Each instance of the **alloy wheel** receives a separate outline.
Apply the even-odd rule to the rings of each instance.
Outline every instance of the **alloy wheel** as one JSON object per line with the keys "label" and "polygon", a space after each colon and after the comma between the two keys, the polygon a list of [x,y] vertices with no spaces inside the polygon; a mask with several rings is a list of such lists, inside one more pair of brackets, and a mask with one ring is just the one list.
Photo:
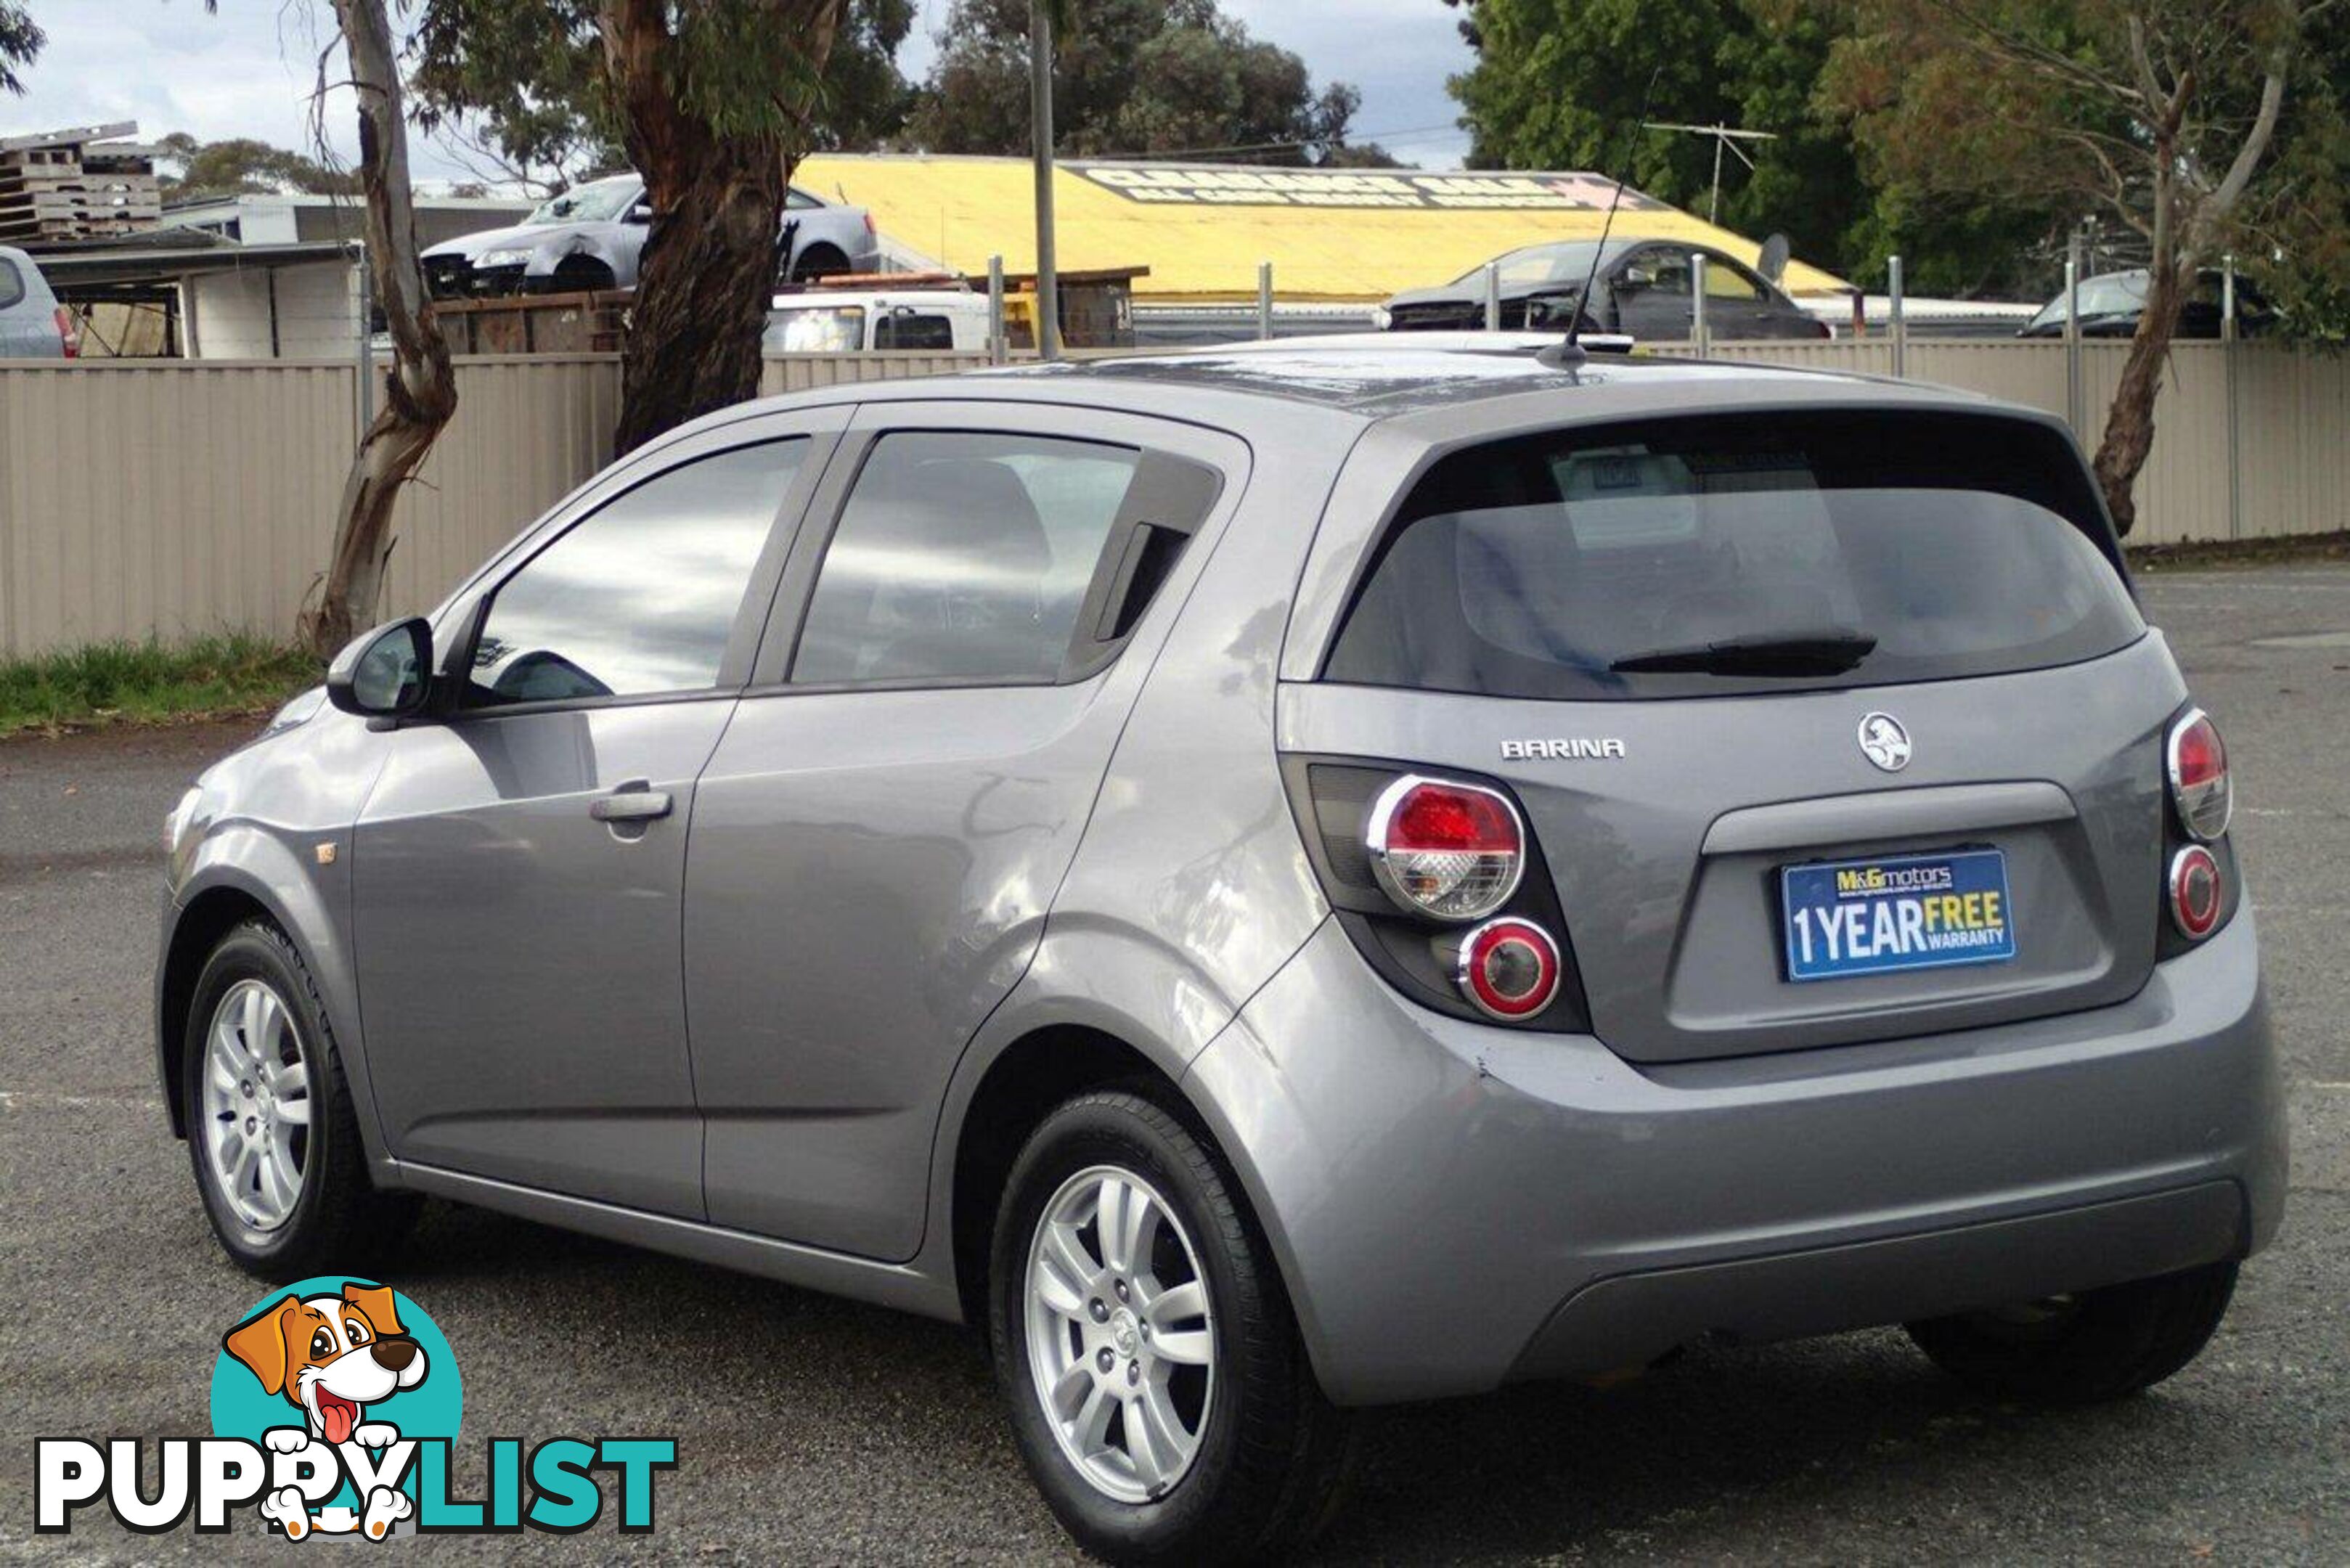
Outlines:
{"label": "alloy wheel", "polygon": [[1029,1248],[1024,1283],[1026,1342],[1034,1390],[1065,1457],[1093,1489],[1122,1503],[1143,1503],[1165,1495],[1187,1472],[1199,1450],[1214,1393],[1216,1332],[1209,1285],[1191,1240],[1159,1189],[1131,1170],[1101,1164],[1079,1171],[1065,1181],[1044,1210]]}
{"label": "alloy wheel", "polygon": [[309,1151],[312,1106],[309,1075],[291,1014],[277,992],[260,980],[244,979],[230,986],[215,1007],[208,1030],[203,1095],[203,1128],[210,1172],[237,1220],[255,1231],[273,1231],[286,1223],[301,1196]]}

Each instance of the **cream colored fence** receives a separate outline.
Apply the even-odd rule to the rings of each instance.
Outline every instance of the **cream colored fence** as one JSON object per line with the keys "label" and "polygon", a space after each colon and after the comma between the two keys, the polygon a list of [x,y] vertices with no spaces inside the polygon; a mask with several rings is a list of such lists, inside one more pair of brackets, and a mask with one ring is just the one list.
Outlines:
{"label": "cream colored fence", "polygon": [[[99,640],[290,630],[324,563],[353,437],[353,369],[346,362],[0,362],[0,659]],[[459,413],[401,506],[387,614],[423,607],[513,534],[609,460],[619,372],[610,355],[462,358]],[[2235,532],[2252,537],[2350,529],[2350,363],[2262,346],[2235,351]],[[2139,486],[2141,542],[2228,537],[2231,530],[2229,366],[2219,344],[2186,344],[2175,350],[2153,456]],[[2061,344],[1918,341],[1908,347],[1907,373],[2064,412],[2066,367]],[[953,371],[979,364],[977,355],[893,353],[769,359],[762,379],[768,393]],[[1889,372],[1890,346],[1873,341],[1739,346],[1739,358],[1822,369]],[[2118,377],[2124,347],[2092,344],[2082,352],[2091,441]]]}
{"label": "cream colored fence", "polygon": [[[0,362],[0,659],[109,639],[176,639],[228,630],[289,635],[326,560],[355,431],[352,366],[320,361]],[[609,460],[619,400],[619,361],[611,355],[465,358],[457,362],[460,411],[400,504],[385,615],[428,608],[461,576]],[[981,362],[982,357],[893,353],[769,361],[763,390],[794,390],[863,379],[941,373]]]}
{"label": "cream colored fence", "polygon": [[[2229,348],[2216,341],[2175,344],[2156,412],[2157,442],[2137,485],[2138,517],[2131,544],[2270,537],[2350,529],[2350,358],[2304,354],[2269,345],[2240,345],[2234,351],[2235,410],[2230,436]],[[1906,378],[1959,387],[2066,415],[2066,355],[2061,342],[1996,340],[1911,341],[1906,349]],[[1892,347],[1881,340],[1725,346],[1720,356],[1820,369],[1891,374]],[[2126,358],[2126,343],[2099,342],[2082,346],[2082,445],[2093,452]],[[2231,510],[2230,472],[2239,489]]]}

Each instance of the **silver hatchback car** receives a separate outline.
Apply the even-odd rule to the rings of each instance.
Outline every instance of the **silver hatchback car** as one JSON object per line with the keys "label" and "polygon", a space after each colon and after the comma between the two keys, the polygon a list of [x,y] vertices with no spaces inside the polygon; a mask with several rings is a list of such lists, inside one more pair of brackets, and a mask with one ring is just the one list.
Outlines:
{"label": "silver hatchback car", "polygon": [[2220,736],[2140,611],[2078,450],[2049,417],[1936,389],[1760,368],[1534,355],[1538,341],[1429,334],[835,388],[706,417],[593,479],[425,617],[373,632],[176,808],[157,994],[162,1079],[208,1214],[234,1261],[270,1277],[362,1265],[430,1193],[987,1328],[1020,1452],[1073,1535],[1115,1559],[1227,1559],[1299,1540],[1330,1511],[1359,1407],[1638,1367],[1702,1337],[1751,1342],[1903,1323],[1935,1362],[2002,1399],[2098,1400],[2146,1388],[2197,1355],[2284,1204],[2285,1128]]}

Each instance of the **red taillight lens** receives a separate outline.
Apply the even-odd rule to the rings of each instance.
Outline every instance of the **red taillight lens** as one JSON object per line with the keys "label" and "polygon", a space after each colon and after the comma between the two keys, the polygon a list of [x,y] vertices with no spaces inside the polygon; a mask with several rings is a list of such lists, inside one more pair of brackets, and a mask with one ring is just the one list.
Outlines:
{"label": "red taillight lens", "polygon": [[2200,710],[2191,710],[2173,727],[2168,742],[2167,772],[2173,800],[2183,826],[2195,838],[2207,842],[2218,838],[2228,828],[2232,808],[2232,794],[2224,745],[2213,722]]}
{"label": "red taillight lens", "polygon": [[1524,862],[1523,833],[1514,808],[1502,794],[1478,786],[1408,775],[1388,785],[1372,805],[1365,838],[1376,877],[1387,894],[1406,910],[1450,920],[1473,920],[1500,909],[1516,889]]}
{"label": "red taillight lens", "polygon": [[1462,994],[1477,1008],[1493,1018],[1514,1021],[1529,1018],[1546,1007],[1557,992],[1561,971],[1560,956],[1555,941],[1539,927],[1518,919],[1493,919],[1469,934],[1461,950],[1457,978]]}
{"label": "red taillight lens", "polygon": [[53,319],[59,332],[64,357],[70,358],[78,357],[80,340],[80,333],[78,322],[71,310],[64,306],[57,306],[53,312]]}
{"label": "red taillight lens", "polygon": [[2209,936],[2218,924],[2224,903],[2222,877],[2219,863],[2210,851],[2199,844],[2181,849],[2171,860],[2168,881],[2171,915],[2180,933],[2196,941]]}

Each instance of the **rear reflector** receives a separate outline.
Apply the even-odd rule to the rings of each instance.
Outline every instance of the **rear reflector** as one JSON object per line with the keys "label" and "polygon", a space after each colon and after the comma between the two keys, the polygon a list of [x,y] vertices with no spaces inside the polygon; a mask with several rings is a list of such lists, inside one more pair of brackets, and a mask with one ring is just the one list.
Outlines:
{"label": "rear reflector", "polygon": [[1374,801],[1366,827],[1366,844],[1375,876],[1388,896],[1407,911],[1454,921],[1480,919],[1503,907],[1516,888],[1524,866],[1524,836],[1514,806],[1499,792],[1470,784],[1409,774],[1389,784]]}
{"label": "rear reflector", "polygon": [[1523,1020],[1541,1012],[1556,993],[1561,971],[1559,951],[1554,940],[1540,928],[1523,920],[1505,918],[1481,926],[1466,938],[1461,950],[1457,977],[1462,994],[1481,1011],[1498,1020]]}
{"label": "rear reflector", "polygon": [[2180,933],[2197,941],[2210,935],[2217,926],[2224,903],[2220,868],[2212,852],[2199,844],[2181,849],[2171,860],[2168,882],[2171,915]]}
{"label": "rear reflector", "polygon": [[2181,824],[2192,836],[2207,843],[2225,833],[2231,816],[2232,794],[2225,749],[2215,725],[2201,710],[2191,710],[2174,725],[2167,744],[2168,779]]}

